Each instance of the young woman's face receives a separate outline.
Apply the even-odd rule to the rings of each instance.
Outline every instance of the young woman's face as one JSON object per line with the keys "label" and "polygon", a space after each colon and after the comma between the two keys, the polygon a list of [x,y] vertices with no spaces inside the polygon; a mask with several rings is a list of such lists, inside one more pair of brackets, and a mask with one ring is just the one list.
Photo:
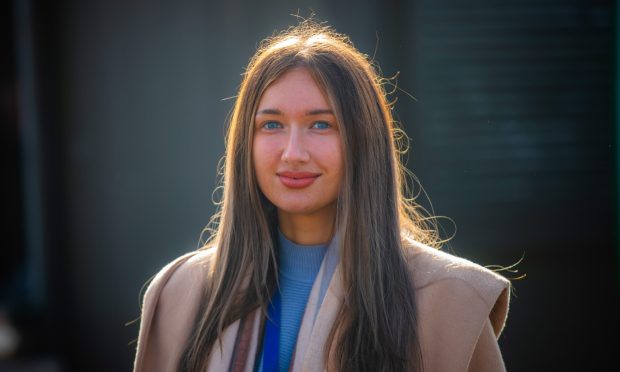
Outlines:
{"label": "young woman's face", "polygon": [[280,214],[333,215],[343,172],[343,159],[339,128],[332,108],[321,90],[314,81],[308,70],[304,68],[294,68],[284,74],[268,87],[260,100],[255,120],[252,157],[258,185],[264,194],[278,209]]}

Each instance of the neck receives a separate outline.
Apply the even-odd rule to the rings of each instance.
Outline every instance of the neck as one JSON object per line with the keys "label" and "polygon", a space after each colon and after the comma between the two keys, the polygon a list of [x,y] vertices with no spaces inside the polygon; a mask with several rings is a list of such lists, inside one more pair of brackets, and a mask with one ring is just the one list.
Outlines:
{"label": "neck", "polygon": [[336,208],[334,207],[312,214],[292,214],[278,209],[279,228],[283,235],[289,240],[297,244],[304,245],[318,245],[327,244],[332,238],[334,231],[334,225],[336,212]]}

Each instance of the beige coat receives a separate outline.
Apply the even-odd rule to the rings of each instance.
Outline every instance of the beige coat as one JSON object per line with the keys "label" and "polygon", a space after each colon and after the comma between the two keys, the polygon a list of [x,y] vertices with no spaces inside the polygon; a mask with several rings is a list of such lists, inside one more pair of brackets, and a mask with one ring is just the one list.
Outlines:
{"label": "beige coat", "polygon": [[[416,290],[420,341],[425,372],[490,371],[506,371],[497,341],[504,326],[508,310],[510,283],[504,278],[474,263],[414,242],[406,252]],[[213,258],[213,250],[189,253],[175,260],[162,269],[150,284],[144,299],[134,372],[160,372],[175,371],[196,316],[208,266]],[[337,313],[342,293],[339,271],[335,271],[321,305],[317,306],[322,268],[311,292],[302,322],[292,363],[294,371],[324,371],[324,345]],[[209,371],[229,371],[240,322],[236,321],[224,330],[221,347],[217,345],[209,360]],[[248,358],[243,371],[252,372],[260,331],[260,310],[249,316],[250,323],[245,327],[251,327]]]}

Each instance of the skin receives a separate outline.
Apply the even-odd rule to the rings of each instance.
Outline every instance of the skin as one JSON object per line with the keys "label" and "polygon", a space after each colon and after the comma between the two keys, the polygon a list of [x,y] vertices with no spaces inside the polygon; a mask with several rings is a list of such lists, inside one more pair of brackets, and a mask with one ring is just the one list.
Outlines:
{"label": "skin", "polygon": [[269,86],[261,98],[255,119],[252,158],[258,184],[262,192],[277,208],[281,232],[290,240],[298,244],[309,245],[324,244],[330,241],[333,235],[336,212],[336,203],[343,174],[343,154],[338,123],[326,95],[315,82],[306,68],[294,68],[284,74]]}

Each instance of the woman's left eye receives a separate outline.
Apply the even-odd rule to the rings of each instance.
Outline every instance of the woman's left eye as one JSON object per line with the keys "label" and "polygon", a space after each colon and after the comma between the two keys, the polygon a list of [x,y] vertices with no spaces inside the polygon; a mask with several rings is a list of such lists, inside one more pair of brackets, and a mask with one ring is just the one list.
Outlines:
{"label": "woman's left eye", "polygon": [[312,127],[318,129],[327,129],[331,127],[332,126],[328,123],[323,121],[317,121],[319,122],[315,122]]}
{"label": "woman's left eye", "polygon": [[274,129],[280,128],[281,127],[280,123],[273,121],[268,121],[270,122],[266,122],[263,126],[264,128],[269,130]]}

